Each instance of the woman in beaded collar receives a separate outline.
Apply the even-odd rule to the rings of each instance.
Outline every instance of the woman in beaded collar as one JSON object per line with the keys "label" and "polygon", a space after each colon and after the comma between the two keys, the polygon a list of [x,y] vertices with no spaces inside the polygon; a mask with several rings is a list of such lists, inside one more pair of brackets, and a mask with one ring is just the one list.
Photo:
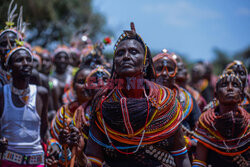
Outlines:
{"label": "woman in beaded collar", "polygon": [[215,167],[236,167],[241,166],[247,167],[249,164],[249,121],[250,117],[248,112],[238,104],[243,100],[243,85],[241,81],[231,70],[227,70],[219,78],[216,85],[216,91],[215,95],[219,102],[219,104],[217,107],[208,109],[207,111],[203,113],[199,119],[198,126],[195,133],[195,137],[198,141],[197,150],[196,149],[197,155],[196,160],[194,160],[193,165],[201,166],[203,167],[210,164]]}
{"label": "woman in beaded collar", "polygon": [[176,93],[179,100],[182,105],[183,111],[183,125],[189,129],[189,130],[193,130],[195,128],[195,124],[197,121],[200,115],[200,111],[198,106],[197,106],[196,102],[193,97],[185,88],[178,86],[175,82],[178,69],[177,63],[173,57],[165,50],[164,48],[163,53],[160,53],[153,58],[154,65],[156,70],[157,82],[158,83],[171,89]]}
{"label": "woman in beaded collar", "polygon": [[[249,112],[250,112],[250,106],[249,102],[250,100],[249,89],[247,77],[248,76],[248,72],[242,61],[236,60],[234,60],[234,61],[228,64],[224,71],[231,70],[234,72],[241,81],[243,86],[244,92],[244,98],[243,98],[241,103],[238,104],[242,106]],[[219,103],[218,99],[214,98],[204,109],[205,111],[211,108],[216,108],[219,104]]]}
{"label": "woman in beaded collar", "polygon": [[[114,49],[114,62],[111,75],[112,77],[112,86],[98,93],[93,103],[93,112],[91,120],[89,135],[86,151],[88,158],[87,162],[93,166],[101,166],[105,164],[109,166],[160,166],[158,165],[182,166],[189,167],[190,163],[187,155],[182,131],[179,127],[182,115],[181,107],[174,94],[171,90],[163,87],[146,79],[154,79],[154,70],[150,53],[148,48],[140,36],[135,31],[134,23],[131,23],[131,31],[125,31],[118,40]],[[169,151],[176,157],[172,160],[169,156]]]}

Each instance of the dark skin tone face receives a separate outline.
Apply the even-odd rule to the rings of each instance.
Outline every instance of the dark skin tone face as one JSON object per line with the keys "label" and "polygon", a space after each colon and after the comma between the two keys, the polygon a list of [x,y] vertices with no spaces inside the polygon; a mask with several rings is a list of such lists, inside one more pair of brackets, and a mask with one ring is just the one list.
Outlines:
{"label": "dark skin tone face", "polygon": [[166,57],[164,57],[154,62],[156,72],[157,76],[157,82],[162,85],[169,87],[171,87],[175,84],[174,80],[176,78],[170,75],[173,75],[176,67],[175,63],[170,59]]}
{"label": "dark skin tone face", "polygon": [[205,69],[204,65],[200,64],[196,64],[192,69],[191,73],[192,79],[193,82],[197,81],[201,79],[203,78],[201,77],[203,77],[205,73]]}
{"label": "dark skin tone face", "polygon": [[91,71],[90,69],[84,69],[79,72],[78,73],[76,77],[76,80],[74,84],[74,89],[76,93],[78,101],[85,101],[89,99],[90,97],[91,99],[91,94],[88,93],[88,91],[86,91],[85,85],[85,81],[87,77]]}
{"label": "dark skin tone face", "polygon": [[42,62],[42,68],[41,72],[47,75],[50,73],[50,69],[52,64],[50,56],[46,53],[42,53],[44,54],[41,54]]}
{"label": "dark skin tone face", "polygon": [[[11,50],[9,49],[14,48],[16,45],[15,39],[17,39],[17,35],[15,33],[11,32],[6,32],[0,39],[0,52],[1,56],[6,54],[8,50]],[[11,48],[10,48],[9,44],[11,44]],[[9,39],[9,43],[8,41]]]}
{"label": "dark skin tone face", "polygon": [[87,87],[88,90],[89,88],[92,93],[90,94],[96,94],[102,87],[107,85],[107,83],[109,76],[107,73],[100,71],[98,71],[94,73],[89,77],[91,78],[86,81],[90,83],[88,83],[89,87]]}
{"label": "dark skin tone face", "polygon": [[39,61],[37,59],[33,59],[33,68],[38,70],[39,68]]}
{"label": "dark skin tone face", "polygon": [[11,75],[14,77],[27,77],[31,76],[32,72],[32,66],[33,68],[32,59],[31,55],[26,51],[24,50],[20,50],[16,52],[15,52],[10,59],[9,65],[10,63],[10,68],[12,71]]}
{"label": "dark skin tone face", "polygon": [[63,74],[66,70],[69,62],[69,57],[65,52],[62,52],[58,53],[56,56],[55,54],[54,63],[56,67],[56,70],[59,74]]}
{"label": "dark skin tone face", "polygon": [[176,81],[181,82],[186,82],[187,80],[187,70],[184,63],[182,62],[178,62],[177,64],[178,70],[176,76]]}
{"label": "dark skin tone face", "polygon": [[247,79],[246,72],[242,66],[240,65],[235,65],[230,68],[230,70],[231,68],[234,72],[240,79],[244,85],[245,87],[246,79]]}
{"label": "dark skin tone face", "polygon": [[80,63],[80,56],[78,56],[76,52],[72,52],[70,53],[71,61],[71,65],[74,67],[78,67]]}
{"label": "dark skin tone face", "polygon": [[143,65],[144,55],[145,53],[143,48],[141,44],[137,41],[133,39],[128,39],[130,40],[125,40],[120,43],[117,48],[115,54],[114,65],[115,63],[115,72],[120,78],[133,77],[142,74],[143,69]]}
{"label": "dark skin tone face", "polygon": [[216,96],[221,104],[228,105],[232,105],[236,104],[240,102],[242,98],[242,88],[239,82],[235,78],[231,77],[225,77],[227,78],[223,78],[218,84],[217,89]]}

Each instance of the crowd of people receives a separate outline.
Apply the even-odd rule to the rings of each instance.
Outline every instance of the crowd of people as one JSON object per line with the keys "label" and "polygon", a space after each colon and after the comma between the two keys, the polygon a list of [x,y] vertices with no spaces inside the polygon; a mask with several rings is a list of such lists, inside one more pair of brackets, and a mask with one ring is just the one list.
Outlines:
{"label": "crowd of people", "polygon": [[[51,52],[39,46],[32,46],[25,41],[25,29],[22,17],[22,7],[18,15],[16,13],[17,6],[12,1],[9,6],[7,24],[0,32],[0,166],[5,167],[107,167],[231,167],[250,167],[249,139],[250,135],[249,124],[250,98],[249,91],[248,72],[243,62],[236,60],[227,65],[218,77],[214,75],[212,65],[204,62],[197,62],[189,73],[186,65],[180,56],[165,49],[159,52],[156,56],[152,57],[149,47],[136,31],[134,23],[130,23],[130,30],[125,30],[115,43],[113,60],[108,60],[103,53],[104,45],[110,43],[110,38],[106,38],[101,42],[93,43],[86,32],[79,32],[74,35],[68,46],[61,45]],[[18,16],[16,24],[14,19]]]}

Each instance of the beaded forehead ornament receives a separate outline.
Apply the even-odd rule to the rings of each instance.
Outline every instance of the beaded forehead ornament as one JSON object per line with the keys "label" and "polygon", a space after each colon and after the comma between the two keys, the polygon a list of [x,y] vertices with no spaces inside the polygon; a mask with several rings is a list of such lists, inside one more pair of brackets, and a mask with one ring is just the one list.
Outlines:
{"label": "beaded forehead ornament", "polygon": [[236,60],[234,60],[234,61],[227,65],[226,70],[228,69],[232,69],[233,67],[233,66],[237,65],[238,66],[242,66],[242,67],[246,73],[246,77],[248,74],[248,72],[245,66],[242,61]]}
{"label": "beaded forehead ornament", "polygon": [[13,49],[6,55],[5,60],[5,65],[7,68],[10,59],[12,55],[13,57],[14,54],[15,53],[20,50],[24,50],[29,53],[29,54],[33,59],[33,56],[31,55],[33,55],[29,49],[25,47],[21,46],[17,47]]}
{"label": "beaded forehead ornament", "polygon": [[240,82],[241,89],[243,86],[242,81],[240,80],[238,76],[236,76],[234,72],[232,71],[234,70],[228,69],[224,71],[222,75],[220,75],[218,81],[217,79],[216,87],[218,87],[218,84],[223,80],[229,77],[232,79],[235,79],[239,84]]}
{"label": "beaded forehead ornament", "polygon": [[100,72],[108,75],[109,78],[111,74],[104,68],[106,67],[99,65],[101,66],[98,66],[90,72],[90,73],[86,78],[85,84],[86,83],[90,83],[90,80],[93,75],[98,72]]}
{"label": "beaded forehead ornament", "polygon": [[153,61],[154,63],[159,60],[165,58],[169,59],[170,60],[174,63],[175,67],[174,72],[173,74],[169,75],[169,72],[167,68],[163,68],[163,70],[166,69],[168,74],[170,77],[174,77],[176,74],[178,69],[176,61],[170,54],[169,55],[167,49],[163,49],[162,52],[162,53],[157,54],[154,58],[153,56]]}
{"label": "beaded forehead ornament", "polygon": [[115,54],[118,46],[123,40],[130,39],[134,39],[141,43],[142,44],[145,51],[144,58],[143,66],[144,65],[146,64],[147,48],[147,46],[139,34],[136,33],[135,26],[133,22],[130,23],[131,30],[124,30],[124,33],[120,35],[120,36],[117,41],[114,47],[114,56]]}

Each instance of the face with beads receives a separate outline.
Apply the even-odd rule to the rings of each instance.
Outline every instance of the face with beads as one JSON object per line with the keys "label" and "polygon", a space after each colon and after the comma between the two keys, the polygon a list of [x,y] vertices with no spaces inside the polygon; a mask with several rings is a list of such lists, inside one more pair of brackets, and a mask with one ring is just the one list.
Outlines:
{"label": "face with beads", "polygon": [[229,76],[227,77],[225,77],[218,82],[216,88],[216,93],[215,95],[217,99],[218,99],[221,104],[227,105],[231,105],[239,103],[242,99],[243,94],[243,90],[241,86],[241,83],[235,77]]}
{"label": "face with beads", "polygon": [[121,42],[120,43],[117,47],[116,51],[115,52],[114,64],[115,72],[119,78],[134,77],[139,76],[143,74],[143,70],[144,66],[143,64],[145,51],[141,43],[136,40],[132,39],[128,39]]}
{"label": "face with beads", "polygon": [[12,70],[11,75],[12,75],[14,79],[14,77],[30,77],[32,73],[33,64],[32,57],[26,50],[18,50],[11,56],[9,61],[9,65],[8,65],[10,70]]}
{"label": "face with beads", "polygon": [[12,48],[16,47],[16,43],[15,40],[17,39],[17,35],[13,32],[7,32],[3,34],[0,38],[0,52],[1,56],[4,56],[8,53],[6,52]]}
{"label": "face with beads", "polygon": [[154,61],[154,63],[157,79],[157,83],[158,83],[167,87],[170,87],[174,85],[175,81],[175,71],[177,67],[175,62],[171,59],[167,57],[164,57]]}
{"label": "face with beads", "polygon": [[95,69],[94,69],[87,78],[86,82],[87,84],[86,88],[90,91],[91,91],[91,94],[95,94],[101,89],[107,85],[109,77],[110,77],[110,74],[105,70],[100,69],[96,71]]}
{"label": "face with beads", "polygon": [[247,77],[246,75],[246,71],[243,67],[243,66],[239,64],[236,64],[234,65],[230,68],[228,69],[232,69],[237,76],[239,77],[242,82],[242,84],[245,86],[243,87],[247,86],[245,85]]}

